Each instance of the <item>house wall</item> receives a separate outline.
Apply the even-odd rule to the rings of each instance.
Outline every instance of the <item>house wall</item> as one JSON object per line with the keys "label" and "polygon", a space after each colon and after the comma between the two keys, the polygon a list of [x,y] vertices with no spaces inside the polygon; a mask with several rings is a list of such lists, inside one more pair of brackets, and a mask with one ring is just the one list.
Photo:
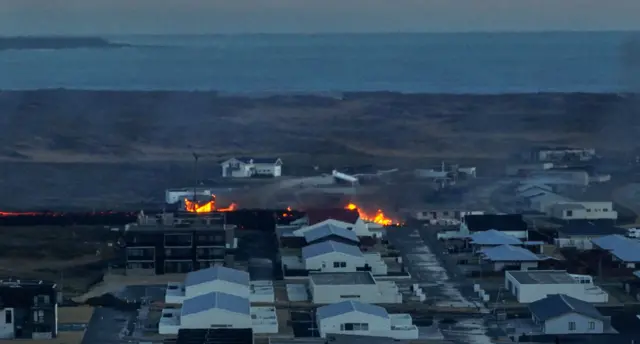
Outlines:
{"label": "house wall", "polygon": [[[548,216],[563,220],[602,219],[617,219],[618,215],[616,211],[613,210],[613,202],[566,202],[551,206],[548,211]],[[585,209],[565,209],[562,205],[564,204],[575,204],[583,206]]]}
{"label": "house wall", "polygon": [[506,278],[505,283],[505,288],[509,290],[517,299],[519,303],[529,303],[537,301],[544,298],[549,295],[556,294],[565,294],[584,301],[593,303],[608,302],[608,294],[597,287],[590,284],[581,284],[577,283],[573,284],[521,284],[509,274],[505,274]]}
{"label": "house wall", "polygon": [[538,262],[495,262],[491,264],[493,271],[501,271],[508,267],[511,267],[518,266],[521,271],[532,270],[537,269],[538,265]]}
{"label": "house wall", "polygon": [[268,175],[272,176],[277,177],[281,176],[281,166],[274,164],[254,164],[254,166],[256,174],[261,175]]}
{"label": "house wall", "polygon": [[[569,313],[558,317],[550,319],[544,322],[543,330],[545,334],[600,334],[604,332],[604,324],[602,320],[592,318],[576,313]],[[570,330],[570,323],[575,323],[575,330]],[[594,325],[592,330],[589,325]]]}
{"label": "house wall", "polygon": [[[391,322],[389,318],[384,318],[360,312],[354,311],[324,319],[318,320],[318,329],[322,338],[325,338],[328,333],[337,333],[357,335],[374,335],[371,331],[380,332],[390,332]],[[368,331],[346,331],[341,329],[341,325],[348,323],[368,324]]]}
{"label": "house wall", "polygon": [[[365,257],[355,257],[338,252],[331,252],[326,254],[306,259],[304,263],[306,270],[314,270],[324,272],[355,272],[358,267],[364,267],[366,263]],[[346,263],[346,267],[334,267],[335,262],[341,263],[342,262]]]}
{"label": "house wall", "polygon": [[232,159],[221,164],[222,166],[222,177],[234,177],[236,178],[249,177],[252,175],[252,165],[241,162],[237,160]]}
{"label": "house wall", "polygon": [[232,283],[222,280],[216,280],[192,286],[185,287],[185,298],[190,298],[201,295],[207,294],[213,292],[220,292],[247,298],[250,296],[250,291],[249,287]]}
{"label": "house wall", "polygon": [[12,308],[6,308],[1,310],[0,311],[0,339],[13,339],[15,335],[15,310]]}
{"label": "house wall", "polygon": [[593,249],[593,244],[591,240],[601,236],[572,236],[570,237],[566,237],[558,238],[554,239],[554,243],[557,247],[562,248],[566,248],[571,247],[575,248],[579,250],[589,250]]}
{"label": "house wall", "polygon": [[313,303],[318,304],[329,304],[349,300],[359,301],[365,303],[384,303],[381,297],[377,284],[334,285],[315,285],[310,279],[310,290]]}
{"label": "house wall", "polygon": [[250,314],[241,314],[220,309],[215,308],[207,311],[194,314],[191,314],[181,317],[181,328],[188,329],[205,329],[214,327],[237,328],[252,328],[252,320]]}

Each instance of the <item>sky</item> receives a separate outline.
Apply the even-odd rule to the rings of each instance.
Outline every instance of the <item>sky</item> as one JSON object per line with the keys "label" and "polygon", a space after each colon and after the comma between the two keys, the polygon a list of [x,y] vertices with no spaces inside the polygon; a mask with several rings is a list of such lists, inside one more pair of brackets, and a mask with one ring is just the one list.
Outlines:
{"label": "sky", "polygon": [[479,31],[563,31],[640,30],[640,0],[266,0],[0,0],[0,35],[84,34],[201,34],[224,33],[313,33],[336,32],[456,32]]}

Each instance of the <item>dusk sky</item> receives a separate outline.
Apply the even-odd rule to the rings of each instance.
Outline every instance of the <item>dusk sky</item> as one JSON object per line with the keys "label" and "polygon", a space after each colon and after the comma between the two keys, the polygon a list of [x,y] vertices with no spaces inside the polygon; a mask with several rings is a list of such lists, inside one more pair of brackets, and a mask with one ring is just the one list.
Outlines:
{"label": "dusk sky", "polygon": [[202,33],[340,32],[455,31],[539,31],[562,30],[640,30],[640,0],[387,0],[126,0],[0,0],[0,35],[33,34],[115,34],[146,33],[169,34]]}

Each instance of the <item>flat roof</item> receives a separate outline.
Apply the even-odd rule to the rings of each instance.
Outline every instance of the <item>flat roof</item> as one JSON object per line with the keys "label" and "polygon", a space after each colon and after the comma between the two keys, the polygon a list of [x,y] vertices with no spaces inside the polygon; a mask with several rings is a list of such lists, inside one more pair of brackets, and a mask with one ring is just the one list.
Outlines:
{"label": "flat roof", "polygon": [[371,285],[376,284],[375,280],[370,272],[363,272],[347,272],[325,273],[314,273],[310,274],[310,278],[314,284],[319,285]]}
{"label": "flat roof", "polygon": [[508,271],[514,278],[517,281],[521,284],[578,284],[578,282],[574,279],[565,271],[540,270],[536,271],[534,270],[532,271]]}

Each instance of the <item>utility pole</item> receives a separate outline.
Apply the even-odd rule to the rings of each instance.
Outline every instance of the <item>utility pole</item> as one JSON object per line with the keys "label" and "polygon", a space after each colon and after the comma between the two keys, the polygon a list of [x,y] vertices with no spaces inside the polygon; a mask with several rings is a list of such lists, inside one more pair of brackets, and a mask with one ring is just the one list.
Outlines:
{"label": "utility pole", "polygon": [[194,177],[193,196],[193,200],[197,205],[197,195],[198,175],[198,164],[199,156],[196,152],[192,152],[192,154],[194,158]]}

